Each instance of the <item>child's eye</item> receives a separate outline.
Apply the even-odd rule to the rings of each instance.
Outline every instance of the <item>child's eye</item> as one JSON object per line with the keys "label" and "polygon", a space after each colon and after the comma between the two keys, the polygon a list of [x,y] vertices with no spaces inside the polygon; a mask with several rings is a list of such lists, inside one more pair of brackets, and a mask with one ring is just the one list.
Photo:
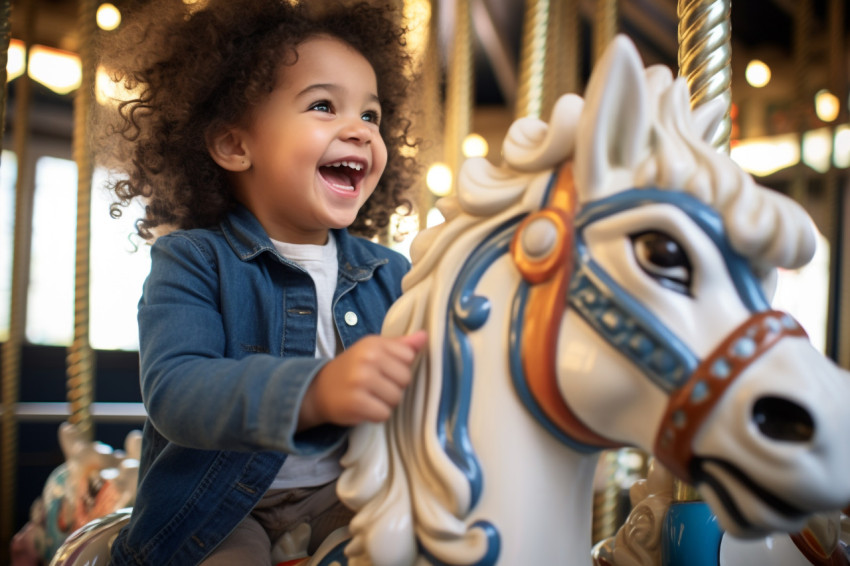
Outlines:
{"label": "child's eye", "polygon": [[309,108],[309,110],[313,110],[321,112],[325,112],[329,113],[332,112],[332,108],[329,102],[325,101],[319,101],[312,104]]}
{"label": "child's eye", "polygon": [[364,121],[370,122],[376,124],[376,125],[380,123],[380,114],[376,111],[367,111],[361,116]]}

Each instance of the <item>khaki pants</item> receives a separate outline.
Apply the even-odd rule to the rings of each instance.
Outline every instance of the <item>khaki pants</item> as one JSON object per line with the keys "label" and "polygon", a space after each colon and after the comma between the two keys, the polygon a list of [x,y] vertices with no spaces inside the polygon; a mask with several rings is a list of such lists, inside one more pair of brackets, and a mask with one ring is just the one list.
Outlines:
{"label": "khaki pants", "polygon": [[340,502],[336,495],[336,480],[322,486],[268,491],[251,512],[217,548],[202,562],[202,566],[271,565],[271,546],[283,535],[304,522],[310,525],[312,534],[308,550],[311,555],[326,537],[337,528],[347,525],[354,514]]}

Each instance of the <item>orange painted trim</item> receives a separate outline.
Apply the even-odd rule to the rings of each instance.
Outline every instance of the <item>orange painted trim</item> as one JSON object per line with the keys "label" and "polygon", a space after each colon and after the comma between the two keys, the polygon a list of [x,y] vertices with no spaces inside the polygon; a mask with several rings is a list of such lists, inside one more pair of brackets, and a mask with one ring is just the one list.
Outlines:
{"label": "orange painted trim", "polygon": [[[707,418],[728,389],[748,367],[782,339],[787,336],[806,336],[805,331],[797,324],[792,328],[782,327],[774,332],[764,321],[783,317],[785,313],[771,310],[758,313],[752,316],[726,337],[714,351],[700,363],[684,386],[671,395],[657,434],[653,453],[674,475],[686,482],[691,482],[690,464],[693,458],[693,440]],[[750,337],[756,345],[752,355],[742,358],[735,356],[733,346],[740,338]],[[712,375],[713,368],[718,359],[728,363],[728,375],[721,378]],[[692,396],[697,385],[704,388],[702,395]]]}
{"label": "orange painted trim", "polygon": [[[526,382],[530,392],[547,418],[561,431],[580,443],[602,447],[620,446],[598,435],[581,422],[568,407],[558,386],[556,368],[558,335],[572,271],[573,229],[572,219],[575,213],[576,199],[571,165],[565,164],[560,170],[547,208],[529,215],[519,226],[511,244],[511,254],[524,279],[531,285],[523,325],[523,341],[521,349]],[[557,238],[552,250],[540,259],[526,256],[520,242],[524,229],[533,222],[542,218],[548,219],[557,229]]]}
{"label": "orange painted trim", "polygon": [[828,555],[817,540],[813,533],[808,529],[804,529],[801,533],[791,534],[790,537],[792,541],[805,558],[815,566],[846,566],[850,565],[846,555],[841,547],[840,542]]}

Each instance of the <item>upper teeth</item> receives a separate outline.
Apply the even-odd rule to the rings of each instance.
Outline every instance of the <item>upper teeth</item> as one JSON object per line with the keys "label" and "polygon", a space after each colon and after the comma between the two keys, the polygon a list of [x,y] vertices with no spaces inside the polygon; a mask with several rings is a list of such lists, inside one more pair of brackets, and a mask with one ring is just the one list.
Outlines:
{"label": "upper teeth", "polygon": [[351,168],[355,170],[361,170],[363,166],[360,163],[347,161],[341,161],[335,162],[328,165],[332,167],[338,167],[343,166]]}

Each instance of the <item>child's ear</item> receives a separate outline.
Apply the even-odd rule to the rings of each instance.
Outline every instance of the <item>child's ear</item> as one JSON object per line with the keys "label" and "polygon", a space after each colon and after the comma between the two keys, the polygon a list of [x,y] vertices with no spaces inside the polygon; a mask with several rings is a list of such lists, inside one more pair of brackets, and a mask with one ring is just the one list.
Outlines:
{"label": "child's ear", "polygon": [[217,131],[207,136],[206,143],[208,151],[215,162],[227,171],[238,172],[245,171],[250,168],[251,164],[250,154],[243,141],[242,131],[234,127],[228,127]]}

